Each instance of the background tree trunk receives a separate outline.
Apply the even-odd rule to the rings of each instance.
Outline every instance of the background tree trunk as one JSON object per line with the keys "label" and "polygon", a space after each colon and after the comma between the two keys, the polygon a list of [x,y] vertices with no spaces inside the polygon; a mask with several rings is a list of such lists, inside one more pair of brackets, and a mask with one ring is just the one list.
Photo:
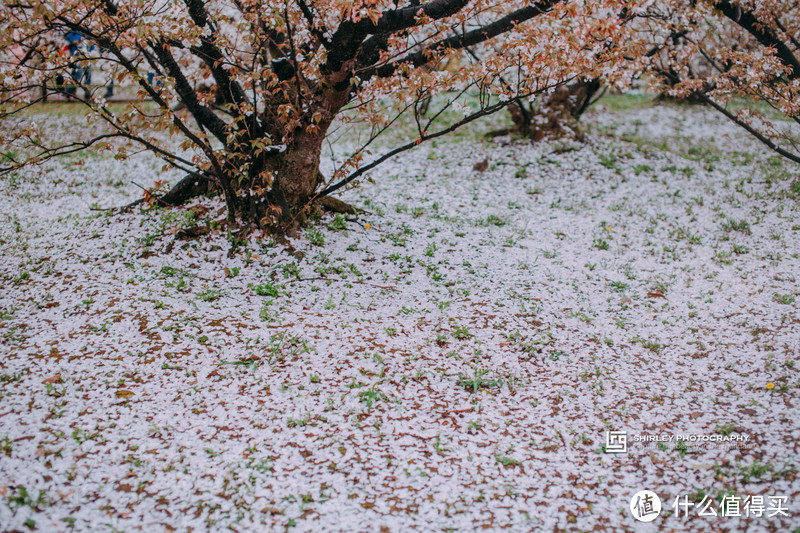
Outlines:
{"label": "background tree trunk", "polygon": [[546,96],[538,107],[527,106],[522,102],[509,106],[509,113],[514,124],[512,129],[493,132],[488,136],[496,136],[504,134],[513,133],[529,138],[535,142],[539,141],[545,138],[572,138],[578,140],[583,140],[583,132],[579,122],[580,117],[592,102],[592,98],[597,94],[601,86],[600,79],[582,79],[570,84],[557,87],[553,92]]}

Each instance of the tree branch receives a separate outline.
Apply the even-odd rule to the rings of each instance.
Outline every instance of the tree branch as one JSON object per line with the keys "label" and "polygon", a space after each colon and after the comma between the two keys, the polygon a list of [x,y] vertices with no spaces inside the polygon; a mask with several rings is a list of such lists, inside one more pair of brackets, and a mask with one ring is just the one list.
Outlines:
{"label": "tree branch", "polygon": [[240,84],[233,79],[228,71],[224,68],[225,58],[222,52],[214,42],[218,34],[217,29],[211,22],[202,0],[184,0],[193,22],[200,28],[207,28],[211,33],[211,37],[200,36],[201,46],[189,49],[206,64],[211,72],[223,98],[227,101],[238,105],[247,102],[247,97]]}
{"label": "tree branch", "polygon": [[724,115],[733,122],[742,128],[754,137],[765,146],[782,156],[796,163],[800,163],[800,156],[792,153],[782,148],[766,136],[735,115],[713,100],[702,91],[695,91],[693,94],[705,103]]}
{"label": "tree branch", "polygon": [[384,11],[375,23],[367,17],[361,19],[357,22],[345,21],[338,28],[331,40],[331,51],[323,68],[323,73],[338,72],[344,63],[355,58],[361,45],[368,35],[389,34],[407,29],[417,25],[421,14],[433,20],[438,20],[457,13],[468,4],[470,0],[433,0],[425,4],[408,6],[403,8]]}
{"label": "tree branch", "polygon": [[784,65],[792,69],[788,79],[795,79],[800,78],[800,62],[787,45],[777,37],[773,31],[763,22],[756,19],[752,12],[746,10],[740,5],[733,6],[729,0],[719,0],[714,3],[714,7],[724,14],[725,16],[745,30],[758,40],[763,46],[774,48],[778,56]]}
{"label": "tree branch", "polygon": [[365,81],[376,75],[380,77],[388,77],[395,73],[400,65],[410,64],[414,67],[418,67],[428,63],[435,53],[449,49],[461,49],[484,42],[510,30],[515,26],[547,12],[562,0],[542,0],[530,6],[519,9],[489,24],[471,31],[441,40],[425,48],[386,65],[373,67],[362,71],[358,77]]}
{"label": "tree branch", "polygon": [[304,0],[296,0],[296,1],[308,23],[309,30],[326,49],[330,49],[332,43],[324,36],[324,27],[322,31],[316,27],[316,25],[314,13]]}
{"label": "tree branch", "polygon": [[207,107],[201,104],[194,89],[186,78],[178,64],[170,52],[166,44],[162,43],[152,43],[151,45],[161,65],[165,69],[167,74],[175,80],[175,89],[178,95],[201,126],[206,128],[219,140],[225,144],[227,137],[227,127],[224,121],[220,118]]}
{"label": "tree branch", "polygon": [[312,202],[330,194],[342,188],[373,168],[398,154],[411,149],[426,141],[448,134],[478,119],[492,114],[520,100],[553,87],[563,85],[567,81],[563,81],[536,91],[529,92],[495,104],[489,105],[446,128],[430,134],[425,134],[412,141],[390,151],[366,165],[358,169],[345,178],[321,191],[313,197]]}

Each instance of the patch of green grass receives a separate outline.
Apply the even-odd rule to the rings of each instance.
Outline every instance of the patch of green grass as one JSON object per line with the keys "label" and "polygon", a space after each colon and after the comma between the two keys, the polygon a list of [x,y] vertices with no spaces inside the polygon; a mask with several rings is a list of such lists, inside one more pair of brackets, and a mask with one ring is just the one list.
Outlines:
{"label": "patch of green grass", "polygon": [[506,225],[506,221],[502,217],[492,214],[487,217],[483,225],[490,226],[494,226],[501,227]]}
{"label": "patch of green grass", "polygon": [[395,246],[405,247],[407,243],[407,238],[403,233],[395,234],[390,233],[385,236],[392,242],[392,244]]}
{"label": "patch of green grass", "polygon": [[697,245],[701,244],[701,239],[699,235],[691,232],[691,230],[685,227],[680,227],[675,230],[670,232],[670,237],[678,241],[685,240],[692,244],[696,244]]}
{"label": "patch of green grass", "polygon": [[319,229],[315,228],[311,228],[306,231],[305,235],[310,244],[317,246],[324,246],[325,242],[325,238],[323,233]]}
{"label": "patch of green grass", "polygon": [[23,372],[13,374],[0,374],[0,384],[17,382],[22,380]]}
{"label": "patch of green grass", "polygon": [[277,320],[277,312],[272,310],[271,307],[273,300],[268,300],[262,307],[259,312],[259,318],[264,322],[272,322]]}
{"label": "patch of green grass", "polygon": [[275,298],[279,296],[279,287],[274,283],[270,281],[266,281],[259,285],[255,286],[254,290],[257,295],[271,297]]}
{"label": "patch of green grass", "polygon": [[735,220],[728,217],[722,224],[723,231],[728,232],[736,231],[748,235],[752,234],[751,227],[749,222],[743,219]]}
{"label": "patch of green grass", "polygon": [[684,156],[689,160],[698,161],[718,162],[720,160],[720,156],[715,149],[709,147],[698,145],[694,145],[689,147]]}
{"label": "patch of green grass", "polygon": [[774,301],[782,304],[789,305],[793,304],[796,299],[795,295],[791,294],[783,294],[775,293],[773,296]]}
{"label": "patch of green grass", "polygon": [[608,242],[602,238],[598,238],[593,241],[593,247],[594,247],[600,250],[609,250],[610,246]]}
{"label": "patch of green grass", "polygon": [[166,265],[161,268],[160,273],[166,277],[183,276],[190,274],[183,269],[171,267]]}
{"label": "patch of green grass", "polygon": [[642,342],[642,346],[655,354],[659,354],[663,349],[663,347],[659,342],[647,340]]}
{"label": "patch of green grass", "polygon": [[609,91],[598,100],[595,106],[603,106],[606,110],[611,112],[641,109],[654,106],[654,98],[652,94],[644,93],[637,94],[627,93],[612,93]]}
{"label": "patch of green grass", "polygon": [[91,434],[86,431],[76,427],[73,428],[72,437],[79,445],[89,440],[93,440],[99,437],[99,434],[95,433],[96,434]]}
{"label": "patch of green grass", "polygon": [[282,265],[281,269],[283,273],[284,278],[293,277],[299,279],[301,276],[301,272],[299,264],[295,262],[290,262]]}
{"label": "patch of green grass", "polygon": [[38,491],[36,498],[31,494],[25,486],[19,486],[14,493],[9,495],[7,498],[8,503],[13,505],[18,508],[25,506],[35,510],[39,510],[47,504],[46,496],[44,491]]}
{"label": "patch of green grass", "polygon": [[358,393],[359,401],[365,404],[368,411],[372,408],[373,404],[377,402],[382,400],[386,400],[387,398],[381,391],[376,389],[376,385],[374,385],[366,390]]}
{"label": "patch of green grass", "polygon": [[713,259],[715,263],[722,265],[729,265],[733,262],[731,258],[732,254],[731,252],[721,251],[723,250],[719,250],[714,253]]}
{"label": "patch of green grass", "polygon": [[278,362],[282,363],[288,359],[292,360],[296,359],[301,355],[310,353],[316,349],[310,345],[303,338],[284,332],[271,335],[265,350],[267,360],[271,363]]}
{"label": "patch of green grass", "polygon": [[223,292],[219,290],[210,288],[198,294],[198,298],[203,301],[208,302],[212,302],[218,300],[223,294]]}
{"label": "patch of green grass", "polygon": [[329,223],[327,226],[328,229],[332,231],[342,231],[346,230],[346,222],[345,218],[337,214]]}
{"label": "patch of green grass", "polygon": [[311,422],[311,416],[309,415],[306,417],[301,419],[289,418],[287,420],[287,427],[291,428],[300,427],[304,427]]}
{"label": "patch of green grass", "polygon": [[502,454],[499,452],[495,452],[494,456],[498,463],[499,463],[505,467],[513,466],[517,466],[521,464],[521,462],[515,459]]}
{"label": "patch of green grass", "polygon": [[626,291],[629,287],[626,283],[619,281],[608,282],[608,286],[612,288],[616,291],[621,293],[622,292]]}
{"label": "patch of green grass", "polygon": [[679,455],[683,459],[688,451],[688,447],[685,441],[678,441],[674,449]]}
{"label": "patch of green grass", "polygon": [[736,425],[732,423],[727,423],[721,425],[717,427],[716,432],[721,435],[728,436],[732,434],[732,433],[736,431]]}
{"label": "patch of green grass", "polygon": [[800,200],[800,180],[795,180],[790,184],[788,193],[789,192],[790,196],[794,198],[795,199]]}
{"label": "patch of green grass", "polygon": [[760,463],[756,461],[751,465],[739,468],[739,474],[742,476],[743,482],[747,483],[754,478],[761,478],[770,472],[774,470],[773,466],[769,464]]}
{"label": "patch of green grass", "polygon": [[618,157],[615,153],[610,152],[606,154],[598,154],[599,161],[601,165],[616,172],[620,172],[621,168],[617,165]]}
{"label": "patch of green grass", "polygon": [[12,443],[8,436],[5,436],[0,442],[0,452],[1,450],[5,456],[11,456],[12,450]]}
{"label": "patch of green grass", "polygon": [[454,325],[452,332],[453,337],[459,340],[466,340],[472,336],[467,326]]}
{"label": "patch of green grass", "polygon": [[485,379],[484,376],[490,372],[487,368],[483,370],[476,370],[472,377],[460,376],[457,384],[471,392],[476,393],[481,388],[493,388],[502,386],[502,380],[498,379]]}
{"label": "patch of green grass", "polygon": [[733,245],[732,249],[733,253],[737,255],[741,255],[749,253],[749,248],[743,245]]}

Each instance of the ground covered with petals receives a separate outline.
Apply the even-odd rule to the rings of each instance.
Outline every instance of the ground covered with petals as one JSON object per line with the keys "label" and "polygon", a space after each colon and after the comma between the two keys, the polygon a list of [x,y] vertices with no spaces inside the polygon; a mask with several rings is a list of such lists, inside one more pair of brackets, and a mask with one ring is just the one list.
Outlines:
{"label": "ground covered with petals", "polygon": [[[355,218],[324,216],[288,249],[256,234],[241,240],[225,228],[221,201],[203,198],[184,208],[125,213],[91,210],[129,203],[157,179],[178,180],[145,154],[122,162],[90,154],[60,159],[46,167],[0,178],[0,527],[7,530],[468,531],[479,529],[620,531],[637,527],[627,507],[635,491],[654,490],[665,507],[655,523],[660,530],[788,531],[800,524],[800,482],[797,478],[800,332],[800,185],[797,169],[760,149],[732,126],[698,108],[644,105],[620,110],[597,108],[587,120],[587,143],[574,145],[463,137],[418,148],[376,169],[368,182],[342,196],[366,212]],[[698,505],[709,495],[718,514],[723,496],[787,496],[786,513],[760,517],[676,516],[671,505],[682,494]],[[747,437],[717,445],[634,442],[644,435]],[[606,430],[627,431],[628,453],[606,454]],[[208,225],[209,234],[188,239],[182,229]]]}

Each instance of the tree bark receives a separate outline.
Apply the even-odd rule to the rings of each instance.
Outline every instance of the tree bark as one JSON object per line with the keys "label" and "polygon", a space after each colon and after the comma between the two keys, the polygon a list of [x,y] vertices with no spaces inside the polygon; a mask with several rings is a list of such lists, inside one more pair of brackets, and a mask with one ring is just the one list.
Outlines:
{"label": "tree bark", "polygon": [[269,163],[268,169],[271,174],[272,183],[262,183],[261,187],[268,191],[256,199],[255,211],[251,210],[260,226],[270,228],[291,236],[296,236],[299,230],[304,226],[312,207],[311,201],[315,192],[323,180],[319,170],[320,160],[325,133],[308,134],[304,132],[296,136],[291,146],[285,151],[274,156]]}
{"label": "tree bark", "polygon": [[236,215],[242,222],[268,230],[277,235],[296,236],[305,224],[312,210],[322,208],[336,212],[355,213],[355,209],[344,202],[326,196],[315,202],[315,193],[324,180],[319,168],[324,134],[304,134],[296,138],[294,143],[283,152],[274,152],[250,162],[249,180],[242,176],[237,176],[234,169],[230,168],[222,188],[219,180],[212,176],[200,174],[189,174],[172,187],[168,193],[158,199],[158,204],[164,206],[179,206],[196,197],[216,192],[224,192],[226,185],[231,191],[225,195],[232,198]]}
{"label": "tree bark", "polygon": [[[537,142],[547,137],[552,138],[573,138],[577,140],[583,140],[583,132],[579,122],[581,116],[591,102],[592,98],[598,91],[601,85],[599,80],[593,79],[576,81],[570,84],[557,87],[553,92],[546,96],[538,109],[526,108],[522,102],[517,105],[509,106],[509,113],[515,127],[505,133],[516,133]],[[503,132],[492,132],[489,136],[497,136]]]}

